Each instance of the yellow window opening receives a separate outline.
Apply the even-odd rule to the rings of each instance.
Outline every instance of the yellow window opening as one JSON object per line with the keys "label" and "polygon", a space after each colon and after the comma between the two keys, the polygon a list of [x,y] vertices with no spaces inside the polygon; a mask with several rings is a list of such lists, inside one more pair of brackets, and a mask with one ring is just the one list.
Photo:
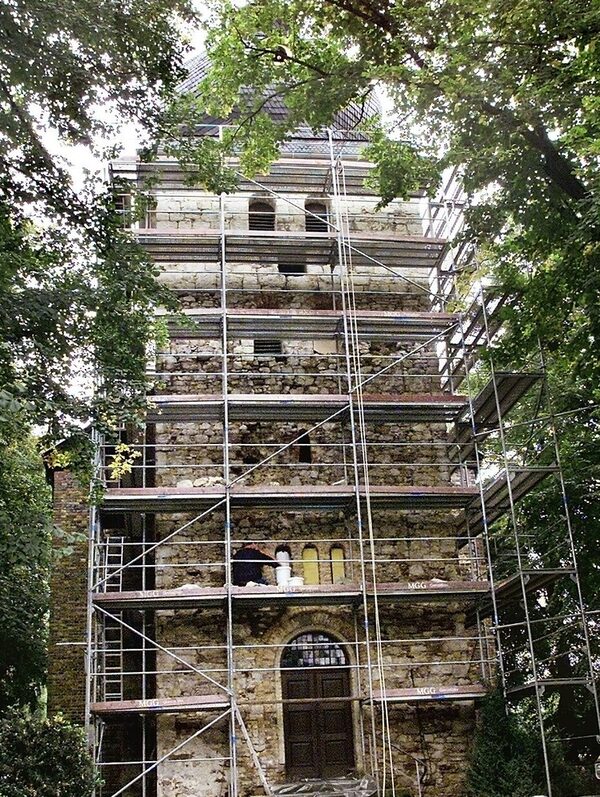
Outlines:
{"label": "yellow window opening", "polygon": [[330,556],[331,560],[331,571],[332,583],[340,583],[344,581],[345,577],[345,556],[343,547],[339,546],[335,546],[331,548]]}
{"label": "yellow window opening", "polygon": [[317,548],[313,546],[306,546],[302,553],[304,580],[306,585],[317,585],[320,583],[318,553]]}

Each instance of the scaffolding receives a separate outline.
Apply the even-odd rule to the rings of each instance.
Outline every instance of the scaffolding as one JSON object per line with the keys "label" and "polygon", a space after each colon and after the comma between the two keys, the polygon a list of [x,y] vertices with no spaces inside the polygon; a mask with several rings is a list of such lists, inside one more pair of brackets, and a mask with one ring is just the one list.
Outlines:
{"label": "scaffolding", "polygon": [[[261,182],[240,175],[240,193],[272,201],[278,229],[248,229],[248,215],[239,194],[215,196],[177,187],[172,166],[135,234],[162,268],[162,280],[182,296],[183,313],[162,316],[170,343],[154,352],[148,373],[154,385],[143,430],[123,429],[118,437],[135,453],[124,476],[112,479],[115,440],[99,440],[97,474],[107,487],[102,505],[91,510],[90,530],[86,713],[96,761],[105,780],[102,797],[160,795],[158,783],[171,766],[206,764],[204,755],[186,753],[201,736],[221,733],[222,749],[209,763],[225,771],[230,797],[240,790],[240,761],[250,760],[265,794],[273,794],[269,754],[258,749],[251,718],[257,699],[246,687],[262,676],[282,678],[289,639],[273,642],[240,636],[240,626],[251,616],[290,609],[331,610],[352,633],[339,641],[346,649],[327,668],[349,672],[350,691],[325,701],[351,707],[358,768],[374,776],[380,794],[421,793],[440,787],[424,741],[422,706],[456,704],[472,708],[499,676],[507,699],[532,698],[537,709],[549,796],[553,795],[545,730],[546,703],[558,689],[589,690],[600,718],[585,611],[559,454],[555,419],[545,389],[543,360],[497,370],[488,354],[501,328],[502,295],[478,284],[465,299],[457,292],[457,279],[473,268],[474,250],[456,241],[465,201],[457,176],[451,175],[434,201],[419,195],[381,214],[363,183],[369,167],[357,157],[357,137],[335,130],[300,158],[289,150]],[[288,540],[298,552],[318,544],[330,553],[317,559],[322,581],[297,588],[233,585],[232,552],[248,538],[271,547],[287,535],[272,532],[282,520],[300,527]],[[522,499],[543,495],[549,484],[561,494],[564,524],[547,551],[529,534]],[[181,615],[222,631],[210,644],[176,638]],[[407,750],[398,745],[396,713],[409,706],[421,742]],[[320,701],[275,690],[260,703],[275,712]],[[559,618],[546,611],[552,590],[566,580],[570,585],[570,610]],[[180,718],[181,731],[168,750],[157,742],[162,716]],[[311,214],[293,194],[316,194],[327,199],[327,216]],[[235,525],[247,511],[264,518],[265,534]],[[307,534],[306,527],[322,516],[325,533]],[[343,551],[343,577],[335,569],[334,548]],[[315,656],[332,641],[306,641]],[[416,610],[422,626],[401,628]],[[296,570],[306,566],[303,552],[290,560]],[[317,231],[305,229],[307,215],[319,220]],[[153,167],[136,165],[135,179]],[[356,195],[372,208],[356,210]],[[403,518],[401,534],[388,518]]]}

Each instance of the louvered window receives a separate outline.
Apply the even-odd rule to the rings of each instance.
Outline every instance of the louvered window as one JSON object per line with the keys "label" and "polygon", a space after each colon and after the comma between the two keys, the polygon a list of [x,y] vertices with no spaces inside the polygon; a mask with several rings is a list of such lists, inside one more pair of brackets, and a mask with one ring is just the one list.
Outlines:
{"label": "louvered window", "polygon": [[328,212],[325,204],[316,202],[307,202],[305,205],[305,229],[309,232],[327,232],[329,228],[327,221],[328,219]]}
{"label": "louvered window", "polygon": [[274,209],[268,202],[258,201],[251,201],[249,207],[249,230],[271,231],[275,231],[275,213]]}
{"label": "louvered window", "polygon": [[282,341],[278,339],[271,339],[262,338],[254,340],[254,354],[259,355],[282,356]]}

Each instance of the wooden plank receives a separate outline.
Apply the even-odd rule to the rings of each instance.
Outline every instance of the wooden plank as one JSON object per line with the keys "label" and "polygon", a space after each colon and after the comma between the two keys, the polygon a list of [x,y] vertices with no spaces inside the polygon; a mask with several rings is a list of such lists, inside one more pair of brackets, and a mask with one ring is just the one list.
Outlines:
{"label": "wooden plank", "polygon": [[380,702],[384,700],[388,703],[412,703],[482,699],[487,693],[487,688],[482,684],[471,684],[473,685],[447,686],[432,685],[410,688],[388,689],[384,691],[374,691],[373,696],[374,701]]}
{"label": "wooden plank", "polygon": [[[93,593],[92,598],[94,604],[111,611],[133,608],[161,610],[211,608],[225,608],[226,587],[188,586],[172,589]],[[273,585],[258,587],[245,587],[235,586],[231,588],[233,601],[240,604],[259,606],[274,603],[284,605],[347,605],[361,603],[363,594],[359,584],[320,584],[287,589]],[[381,602],[398,602],[413,603],[417,602],[466,601],[471,602],[489,591],[489,583],[481,581],[453,581],[428,580],[410,582],[366,584],[367,598],[371,601],[376,594]]]}
{"label": "wooden plank", "polygon": [[[327,338],[343,333],[343,312],[339,310],[281,309],[260,309],[240,308],[227,310],[228,333],[230,337],[275,337],[302,339]],[[358,332],[364,339],[422,340],[451,331],[458,322],[458,315],[442,313],[380,311],[357,310],[351,317],[355,319]],[[219,338],[222,333],[222,314],[220,310],[209,308],[190,308],[182,312],[190,321],[189,325],[183,325],[176,319],[170,318],[168,313],[157,313],[168,321],[170,337],[184,339],[208,339]]]}
{"label": "wooden plank", "polygon": [[[355,501],[355,488],[350,485],[299,486],[283,485],[268,485],[246,486],[234,485],[229,492],[232,507],[250,507],[291,511],[307,508],[329,510],[352,507]],[[142,488],[114,488],[106,490],[101,510],[106,511],[163,512],[207,509],[223,501],[225,494],[224,486],[191,488],[177,487]],[[442,509],[463,508],[470,504],[478,495],[477,487],[429,486],[380,486],[371,486],[369,492],[370,502],[374,507],[393,509]],[[365,500],[365,489],[360,487],[360,497]]]}
{"label": "wooden plank", "polygon": [[[279,394],[231,394],[227,397],[230,420],[269,420],[274,421],[305,420],[316,421],[349,407],[348,395],[334,394],[313,395]],[[467,402],[464,397],[445,394],[419,395],[402,394],[378,395],[364,395],[364,412],[367,421],[383,423],[392,422],[416,422],[445,423],[451,421],[464,411]],[[149,396],[152,403],[146,419],[151,423],[161,423],[173,421],[221,420],[223,413],[224,400],[222,396],[207,394],[169,395]]]}
{"label": "wooden plank", "polygon": [[92,703],[90,707],[92,713],[101,716],[124,714],[143,714],[176,713],[225,710],[229,707],[229,702],[225,695],[216,695],[200,695],[180,697],[139,700],[109,701]]}
{"label": "wooden plank", "polygon": [[502,415],[507,414],[530,389],[544,377],[542,373],[497,372],[494,380],[489,381],[473,401],[473,415],[477,427],[493,427],[497,425],[499,417],[496,399],[496,393]]}
{"label": "wooden plank", "polygon": [[[488,526],[506,514],[510,509],[510,500],[511,494],[514,505],[534,489],[548,476],[555,473],[557,469],[555,465],[544,467],[533,467],[511,468],[508,472],[503,470],[485,487],[483,494],[485,510],[482,510],[480,501],[476,498],[467,510],[468,526],[472,537],[482,533],[484,526],[484,516],[487,522]],[[462,531],[467,532],[467,516],[461,527]],[[510,493],[508,485],[510,481]]]}
{"label": "wooden plank", "polygon": [[[527,570],[523,572],[526,594],[530,595],[554,583],[559,579],[570,577],[575,571],[569,568],[553,569]],[[520,575],[516,574],[501,581],[495,585],[495,593],[497,605],[500,611],[504,608],[522,600],[523,594]],[[467,626],[475,625],[478,615],[481,619],[493,615],[493,602],[490,594],[481,604],[467,614],[466,621]]]}

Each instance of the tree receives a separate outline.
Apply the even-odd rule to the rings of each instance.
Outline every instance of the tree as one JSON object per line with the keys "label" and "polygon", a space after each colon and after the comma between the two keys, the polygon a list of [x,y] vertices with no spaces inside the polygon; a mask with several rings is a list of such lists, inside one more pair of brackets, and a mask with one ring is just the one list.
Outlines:
{"label": "tree", "polygon": [[3,486],[0,492],[0,614],[3,619],[0,629],[0,713],[9,706],[16,704],[35,706],[40,696],[46,670],[47,619],[51,529],[50,510],[51,496],[34,442],[15,429],[10,440],[3,445],[0,461],[0,482]]}
{"label": "tree", "polygon": [[[125,4],[116,0],[62,0],[51,5],[28,0],[0,3],[0,171],[0,388],[15,401],[30,423],[45,425],[47,445],[72,435],[74,449],[87,447],[79,429],[91,419],[110,427],[139,411],[144,391],[144,348],[154,335],[153,307],[172,300],[157,282],[157,272],[123,228],[123,219],[111,188],[97,183],[75,192],[64,163],[50,152],[44,142],[44,128],[53,128],[64,143],[91,145],[96,138],[114,131],[124,120],[135,121],[152,134],[161,107],[180,78],[183,45],[179,22],[190,15],[188,1],[140,0]],[[90,379],[102,381],[103,400],[91,398]]]}
{"label": "tree", "polygon": [[[502,692],[497,689],[487,696],[480,711],[477,731],[467,774],[467,797],[530,797],[535,794],[544,794],[545,780],[544,766],[540,748],[539,731],[523,712],[506,713]],[[593,784],[586,780],[580,768],[566,764],[560,745],[551,740],[548,744],[548,755],[555,797],[571,797],[588,793]]]}
{"label": "tree", "polygon": [[[595,91],[599,64],[600,14],[591,0],[546,2],[510,0],[500,6],[491,0],[426,2],[381,2],[374,0],[273,0],[244,4],[214,0],[208,22],[208,49],[213,65],[197,94],[179,99],[166,120],[174,145],[189,167],[216,186],[215,164],[221,163],[220,182],[226,188],[231,180],[224,157],[241,150],[242,168],[265,169],[276,145],[302,120],[313,126],[326,125],[351,99],[360,103],[376,84],[384,85],[394,105],[395,138],[378,134],[369,154],[376,160],[383,203],[420,185],[433,166],[460,165],[468,192],[487,192],[469,214],[469,234],[489,251],[489,261],[513,294],[515,311],[508,319],[513,329],[512,345],[528,351],[540,331],[549,347],[568,348],[575,365],[589,378],[586,389],[598,383],[598,360],[589,347],[600,331],[596,298],[600,279],[598,239],[598,140],[600,113]],[[197,143],[179,134],[184,120],[188,130],[206,113],[223,118],[237,118],[241,124],[220,143],[210,139]],[[265,111],[265,98],[282,95],[289,111],[287,120],[274,122]],[[550,297],[557,312],[546,313]]]}
{"label": "tree", "polygon": [[85,734],[81,729],[75,727],[59,716],[44,720],[26,711],[11,710],[0,719],[0,794],[4,797],[91,797],[98,781],[91,758],[87,752]]}
{"label": "tree", "polygon": [[122,422],[141,419],[145,404],[145,358],[148,344],[155,338],[153,311],[158,304],[173,306],[173,297],[157,281],[158,272],[127,231],[114,188],[92,179],[76,191],[64,162],[47,148],[45,132],[51,128],[63,144],[87,144],[91,153],[97,139],[115,132],[124,121],[134,121],[152,136],[160,110],[182,74],[181,60],[185,47],[181,34],[181,22],[192,17],[187,0],[131,0],[60,0],[51,4],[29,0],[0,1],[0,384],[0,598],[2,613],[0,668],[0,709],[12,704],[35,705],[45,676],[48,579],[52,527],[49,496],[43,477],[41,457],[30,436],[30,429],[42,430],[40,445],[50,450],[61,441],[60,464],[73,466],[84,479],[90,476],[92,445],[86,426],[93,422],[103,431],[112,431]]}
{"label": "tree", "polygon": [[97,135],[114,129],[123,119],[140,121],[143,127],[151,131],[162,104],[181,76],[182,39],[179,21],[190,17],[190,4],[185,0],[167,3],[162,0],[134,0],[126,4],[115,0],[58,0],[51,5],[33,0],[14,0],[0,4],[0,162],[8,179],[2,189],[37,201],[43,199],[51,209],[85,213],[85,204],[77,208],[77,199],[71,192],[67,175],[43,142],[43,125],[54,127],[63,141],[91,145]]}

